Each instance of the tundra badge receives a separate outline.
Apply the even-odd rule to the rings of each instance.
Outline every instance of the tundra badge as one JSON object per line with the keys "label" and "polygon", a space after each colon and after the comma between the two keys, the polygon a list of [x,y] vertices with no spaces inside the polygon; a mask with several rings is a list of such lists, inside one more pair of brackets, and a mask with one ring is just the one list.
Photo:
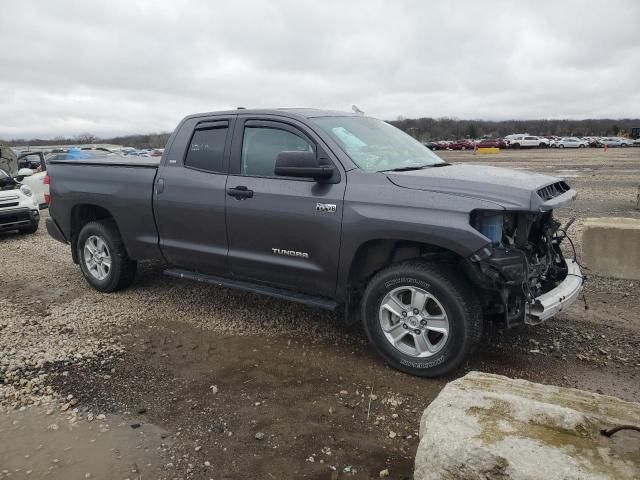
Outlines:
{"label": "tundra badge", "polygon": [[337,210],[336,205],[334,204],[317,203],[316,206],[316,211],[321,212],[331,213],[335,213]]}
{"label": "tundra badge", "polygon": [[276,248],[272,248],[273,253],[277,255],[283,255],[302,258],[308,259],[309,257],[308,253],[291,250],[288,250]]}

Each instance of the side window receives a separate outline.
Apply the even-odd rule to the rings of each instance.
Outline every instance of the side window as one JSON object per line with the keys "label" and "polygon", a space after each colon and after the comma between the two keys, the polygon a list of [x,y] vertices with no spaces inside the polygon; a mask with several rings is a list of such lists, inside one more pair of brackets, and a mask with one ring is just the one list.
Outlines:
{"label": "side window", "polygon": [[194,132],[184,162],[183,166],[212,172],[223,172],[224,151],[228,128],[226,127],[199,129]]}
{"label": "side window", "polygon": [[276,159],[279,153],[283,151],[313,151],[313,146],[305,139],[288,131],[266,127],[245,127],[243,138],[241,171],[243,175],[254,176],[266,176],[271,177],[275,176],[274,172]]}

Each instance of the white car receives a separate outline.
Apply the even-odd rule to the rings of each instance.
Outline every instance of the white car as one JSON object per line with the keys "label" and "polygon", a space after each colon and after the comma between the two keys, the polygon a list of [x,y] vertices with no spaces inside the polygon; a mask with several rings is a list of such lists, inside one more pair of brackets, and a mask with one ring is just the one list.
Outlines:
{"label": "white car", "polygon": [[588,146],[588,141],[580,139],[576,137],[564,137],[551,143],[551,146],[557,148],[584,148]]}
{"label": "white car", "polygon": [[39,210],[37,202],[33,193],[29,187],[19,182],[17,179],[30,173],[25,169],[19,170],[16,178],[11,177],[6,171],[0,169],[0,232],[17,230],[21,233],[34,233],[38,230],[39,222]]}
{"label": "white car", "polygon": [[543,137],[534,136],[530,135],[509,135],[508,137],[504,137],[508,140],[509,147],[517,149],[520,148],[533,148],[531,147],[545,148],[549,147],[549,140]]}
{"label": "white car", "polygon": [[[29,152],[21,154],[18,158],[18,165],[25,167],[20,170],[25,174],[27,169],[31,170],[32,175],[23,176],[20,182],[30,187],[36,199],[40,209],[47,208],[49,200],[49,179],[46,172],[46,164],[44,152]],[[52,157],[50,155],[47,160]]]}

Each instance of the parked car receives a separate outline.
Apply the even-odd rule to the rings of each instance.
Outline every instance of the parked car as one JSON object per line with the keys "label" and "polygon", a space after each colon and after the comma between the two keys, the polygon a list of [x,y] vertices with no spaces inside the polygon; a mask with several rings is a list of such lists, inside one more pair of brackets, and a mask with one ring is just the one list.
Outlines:
{"label": "parked car", "polygon": [[553,210],[574,201],[577,193],[558,177],[482,165],[450,165],[419,142],[385,122],[365,116],[296,108],[291,110],[237,110],[188,116],[178,125],[162,159],[114,157],[49,161],[52,201],[46,227],[52,238],[71,244],[72,257],[91,286],[105,293],[125,288],[133,282],[139,259],[162,259],[170,264],[166,275],[278,297],[326,309],[343,311],[347,322],[362,321],[369,340],[387,363],[404,372],[427,377],[442,375],[460,366],[480,341],[485,322],[496,322],[504,327],[544,321],[574,301],[582,288],[582,275],[576,262],[564,258],[561,247],[565,234],[553,218]]}
{"label": "parked car", "polygon": [[448,145],[448,149],[455,150],[473,150],[475,147],[475,145],[471,140],[462,139],[460,140],[454,141],[449,143]]}
{"label": "parked car", "polygon": [[155,149],[151,151],[150,154],[151,157],[158,157],[162,156],[164,150],[162,149]]}
{"label": "parked car", "polygon": [[518,135],[516,136],[510,136],[508,140],[508,144],[509,148],[519,149],[520,148],[545,148],[549,147],[549,140],[543,137],[534,136],[528,135]]}
{"label": "parked car", "polygon": [[599,147],[604,147],[605,145],[608,147],[625,147],[633,145],[633,141],[629,139],[625,138],[615,137],[603,137],[598,140],[596,144]]}
{"label": "parked car", "polygon": [[584,140],[580,139],[576,137],[564,137],[556,140],[551,143],[551,147],[558,148],[584,148],[588,146],[588,142]]}
{"label": "parked car", "polygon": [[34,152],[23,152],[18,157],[19,168],[31,170],[31,175],[23,177],[22,183],[29,186],[38,204],[40,209],[47,208],[49,201],[49,185],[46,171],[47,167],[46,161],[47,157],[44,152],[40,151]]}
{"label": "parked car", "polygon": [[503,139],[482,139],[475,145],[479,148],[506,148],[507,145]]}
{"label": "parked car", "polygon": [[28,186],[21,183],[20,180],[33,172],[29,169],[22,169],[18,171],[18,175],[14,178],[6,171],[0,168],[0,232],[17,230],[21,233],[28,234],[37,232],[39,224],[39,211],[37,203],[32,191]]}

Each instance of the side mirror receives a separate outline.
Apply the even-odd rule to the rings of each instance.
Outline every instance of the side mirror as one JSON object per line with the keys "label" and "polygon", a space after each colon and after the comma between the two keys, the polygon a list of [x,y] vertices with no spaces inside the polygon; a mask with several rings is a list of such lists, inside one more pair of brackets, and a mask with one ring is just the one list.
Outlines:
{"label": "side mirror", "polygon": [[35,173],[34,172],[33,170],[29,168],[22,168],[18,170],[16,177],[17,181],[21,181],[25,178],[23,177],[31,176]]}
{"label": "side mirror", "polygon": [[275,175],[282,176],[308,178],[312,178],[318,181],[327,179],[333,176],[335,169],[333,165],[329,164],[322,164],[317,158],[315,152],[301,151],[283,151],[278,154],[275,165]]}

